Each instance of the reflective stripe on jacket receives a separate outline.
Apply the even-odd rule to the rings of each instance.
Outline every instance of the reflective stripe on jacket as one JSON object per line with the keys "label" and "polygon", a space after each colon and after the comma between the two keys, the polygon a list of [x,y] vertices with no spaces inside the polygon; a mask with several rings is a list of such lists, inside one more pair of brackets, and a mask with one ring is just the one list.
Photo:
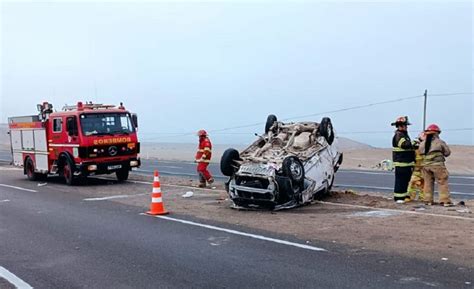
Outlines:
{"label": "reflective stripe on jacket", "polygon": [[211,159],[212,155],[212,145],[209,139],[210,138],[204,137],[206,138],[200,138],[200,140],[198,150],[195,158],[197,162],[202,162],[209,163]]}
{"label": "reflective stripe on jacket", "polygon": [[442,140],[438,136],[434,136],[431,142],[430,148],[427,154],[425,154],[426,140],[422,141],[418,150],[423,156],[424,158],[423,162],[423,166],[439,165],[444,166],[445,161],[445,157],[448,157],[451,153],[449,146]]}
{"label": "reflective stripe on jacket", "polygon": [[401,167],[414,166],[415,164],[415,152],[411,140],[406,131],[401,131],[397,130],[392,140],[392,144],[393,152],[392,150],[393,164],[395,166]]}

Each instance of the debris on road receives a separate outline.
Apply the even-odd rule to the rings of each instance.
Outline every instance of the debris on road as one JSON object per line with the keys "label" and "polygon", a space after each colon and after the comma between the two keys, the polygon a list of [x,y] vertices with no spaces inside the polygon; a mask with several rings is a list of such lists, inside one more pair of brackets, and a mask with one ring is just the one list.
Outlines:
{"label": "debris on road", "polygon": [[349,216],[362,217],[373,217],[382,218],[387,217],[400,215],[402,213],[391,211],[375,210],[377,211],[373,211],[357,212],[353,213]]}
{"label": "debris on road", "polygon": [[193,196],[195,194],[191,191],[189,191],[182,195],[183,198],[189,198]]}
{"label": "debris on road", "polygon": [[40,187],[48,185],[47,184],[47,182],[42,182],[44,183],[38,183],[37,186]]}

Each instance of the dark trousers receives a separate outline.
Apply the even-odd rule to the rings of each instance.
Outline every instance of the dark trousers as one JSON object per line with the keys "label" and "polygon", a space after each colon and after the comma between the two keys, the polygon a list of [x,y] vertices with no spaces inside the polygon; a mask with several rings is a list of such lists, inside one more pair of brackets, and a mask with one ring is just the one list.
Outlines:
{"label": "dark trousers", "polygon": [[404,167],[400,167],[396,166],[395,169],[395,178],[394,195],[394,199],[395,201],[399,200],[403,200],[408,197],[409,197],[408,190],[408,185],[411,178],[412,173],[413,169],[413,166]]}

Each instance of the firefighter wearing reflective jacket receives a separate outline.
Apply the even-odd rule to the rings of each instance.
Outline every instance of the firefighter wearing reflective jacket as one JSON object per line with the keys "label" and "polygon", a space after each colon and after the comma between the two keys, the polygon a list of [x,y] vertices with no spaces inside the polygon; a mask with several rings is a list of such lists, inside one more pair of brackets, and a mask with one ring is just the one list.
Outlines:
{"label": "firefighter wearing reflective jacket", "polygon": [[424,185],[424,180],[422,171],[423,161],[423,156],[418,150],[420,142],[424,140],[424,134],[425,133],[421,132],[417,139],[412,142],[416,157],[415,158],[415,165],[411,177],[408,188],[408,192],[411,200],[415,200],[418,195],[418,200],[423,201],[424,199],[424,195],[423,191]]}
{"label": "firefighter wearing reflective jacket", "polygon": [[445,165],[445,158],[449,156],[451,153],[450,149],[446,143],[438,137],[441,132],[440,127],[435,124],[430,124],[425,131],[426,138],[420,143],[419,152],[424,155],[422,172],[425,181],[424,186],[424,201],[429,205],[433,204],[433,192],[435,179],[438,184],[439,194],[439,201],[440,205],[448,206],[452,206],[448,184],[448,180],[449,174]]}
{"label": "firefighter wearing reflective jacket", "polygon": [[199,146],[196,155],[195,159],[198,164],[197,167],[197,171],[199,176],[200,182],[199,187],[206,187],[206,183],[213,184],[214,180],[207,168],[211,159],[212,153],[212,145],[208,136],[207,132],[204,130],[199,130],[197,134],[198,134],[199,138]]}
{"label": "firefighter wearing reflective jacket", "polygon": [[408,134],[407,129],[410,124],[407,115],[396,119],[397,120],[390,125],[395,126],[397,129],[392,140],[393,154],[393,164],[395,168],[394,200],[398,203],[402,203],[411,201],[408,192],[408,186],[415,163],[415,152],[412,143]]}

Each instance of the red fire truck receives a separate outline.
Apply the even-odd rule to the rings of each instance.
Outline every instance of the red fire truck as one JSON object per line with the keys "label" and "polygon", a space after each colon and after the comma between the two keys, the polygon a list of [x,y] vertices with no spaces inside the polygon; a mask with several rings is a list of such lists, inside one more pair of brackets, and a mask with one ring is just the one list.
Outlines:
{"label": "red fire truck", "polygon": [[64,107],[62,111],[54,112],[52,104],[45,102],[37,106],[39,114],[30,116],[12,117],[8,119],[9,124],[11,145],[14,165],[24,167],[24,172],[30,180],[40,180],[51,174],[63,176],[69,186],[82,178],[92,175],[115,173],[119,181],[124,181],[128,179],[129,171],[140,166],[139,152],[140,146],[137,136],[137,116],[128,112],[122,104],[119,106],[77,102],[77,105]]}

